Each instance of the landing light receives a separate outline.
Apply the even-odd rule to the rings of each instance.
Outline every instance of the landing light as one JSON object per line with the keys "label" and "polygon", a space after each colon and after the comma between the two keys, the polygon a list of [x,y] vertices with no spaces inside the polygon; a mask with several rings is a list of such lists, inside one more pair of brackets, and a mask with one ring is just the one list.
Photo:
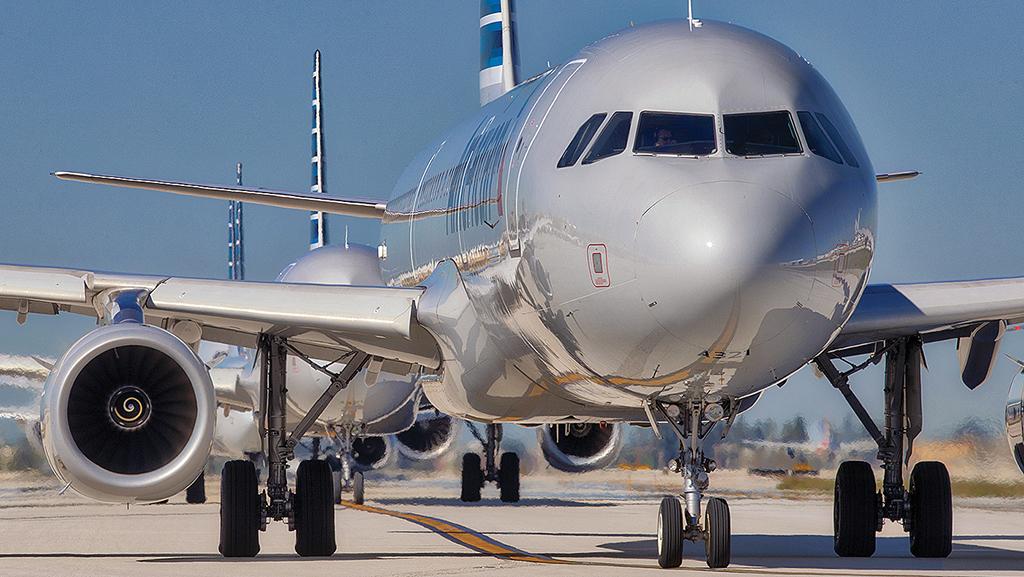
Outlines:
{"label": "landing light", "polygon": [[720,420],[724,417],[724,408],[720,404],[712,403],[706,406],[704,410],[704,416],[707,420],[712,422]]}

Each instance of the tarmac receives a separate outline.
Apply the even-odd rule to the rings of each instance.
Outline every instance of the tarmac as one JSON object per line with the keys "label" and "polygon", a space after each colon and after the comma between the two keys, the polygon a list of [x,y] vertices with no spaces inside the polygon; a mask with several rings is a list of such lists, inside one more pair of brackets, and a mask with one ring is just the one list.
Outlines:
{"label": "tarmac", "polygon": [[[102,505],[69,494],[58,496],[54,481],[0,480],[0,577],[51,575],[82,576],[294,576],[559,575],[708,574],[702,544],[686,543],[682,568],[668,571],[657,568],[655,532],[660,486],[671,481],[654,472],[603,475],[524,477],[521,503],[501,504],[494,488],[487,488],[481,503],[460,503],[455,478],[368,479],[366,506],[339,505],[336,512],[338,552],[330,558],[299,558],[293,553],[294,537],[282,523],[273,523],[261,537],[261,553],[254,559],[224,559],[218,555],[218,493],[216,476],[208,476],[208,504],[188,505],[180,496],[162,505]],[[1020,527],[1024,503],[994,499],[956,500],[953,554],[944,560],[916,559],[910,555],[907,537],[900,526],[888,523],[878,537],[875,557],[862,559],[839,559],[832,551],[832,505],[828,495],[798,495],[771,491],[772,483],[755,480],[725,491],[732,513],[732,565],[725,572],[753,575],[1024,575],[1024,535]]]}

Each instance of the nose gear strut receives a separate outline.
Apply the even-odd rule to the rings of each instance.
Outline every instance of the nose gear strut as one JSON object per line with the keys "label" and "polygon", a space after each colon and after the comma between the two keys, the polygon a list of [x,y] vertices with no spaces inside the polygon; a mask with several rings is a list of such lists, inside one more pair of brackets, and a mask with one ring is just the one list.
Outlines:
{"label": "nose gear strut", "polygon": [[[704,455],[701,443],[726,412],[718,399],[710,397],[677,405],[668,405],[655,399],[648,400],[645,407],[657,432],[657,423],[653,417],[655,411],[669,424],[679,440],[679,456],[669,462],[669,469],[681,475],[683,480],[682,507],[678,506],[681,497],[667,496],[663,498],[659,513],[658,534],[659,563],[664,569],[681,565],[683,541],[704,542],[708,567],[725,568],[730,562],[731,537],[730,516],[726,500],[719,498],[710,498],[702,519],[702,497],[709,484],[709,474],[716,469],[716,463]],[[729,405],[727,427],[735,416],[735,403]]]}

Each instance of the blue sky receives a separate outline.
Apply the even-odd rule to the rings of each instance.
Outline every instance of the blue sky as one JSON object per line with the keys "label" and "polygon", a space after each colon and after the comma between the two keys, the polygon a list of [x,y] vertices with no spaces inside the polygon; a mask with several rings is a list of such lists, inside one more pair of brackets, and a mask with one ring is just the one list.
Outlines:
{"label": "blue sky", "polygon": [[[60,182],[48,175],[52,170],[78,170],[213,183],[232,183],[235,162],[244,162],[246,184],[299,191],[308,189],[309,77],[314,49],[322,50],[329,193],[384,200],[405,164],[423,144],[478,108],[478,2],[463,0],[436,2],[335,2],[254,6],[241,3],[23,3],[7,6],[0,26],[0,261],[208,277],[224,276],[226,203]],[[926,173],[916,181],[883,186],[880,192],[880,230],[873,282],[900,282],[1024,275],[1022,252],[1024,203],[1019,165],[1024,77],[1023,3],[753,2],[697,0],[696,16],[739,23],[777,38],[811,61],[832,83],[849,108],[879,171],[917,169]],[[564,1],[518,0],[523,72],[527,77],[568,58],[583,45],[630,24],[684,16],[686,1]],[[958,381],[952,343],[928,346],[929,372],[925,375],[926,431],[934,433],[969,416],[999,420],[1012,369],[1004,360],[983,389],[970,393]],[[308,218],[304,213],[252,206],[247,207],[247,271],[252,279],[270,279],[306,246]],[[31,317],[26,327],[15,326],[13,313],[0,313],[0,352],[58,354],[93,325],[87,319]],[[837,393],[807,373],[763,398],[753,415],[824,414],[840,420],[848,413]],[[332,237],[340,239],[347,222],[352,241],[376,243],[376,228],[368,221],[332,219]],[[874,370],[855,381],[877,413],[881,376]],[[1024,355],[1024,334],[1009,334],[1004,350]]]}

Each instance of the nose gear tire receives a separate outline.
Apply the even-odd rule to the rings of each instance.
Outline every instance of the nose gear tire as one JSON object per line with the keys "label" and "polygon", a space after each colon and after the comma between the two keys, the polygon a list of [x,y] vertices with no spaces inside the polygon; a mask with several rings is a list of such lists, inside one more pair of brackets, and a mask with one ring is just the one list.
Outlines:
{"label": "nose gear tire", "polygon": [[705,539],[706,561],[709,568],[725,568],[730,564],[731,556],[731,524],[730,513],[726,500],[719,498],[710,498],[707,504],[705,516]]}
{"label": "nose gear tire", "polygon": [[681,566],[683,546],[683,520],[682,509],[678,498],[667,496],[662,499],[659,510],[657,539],[658,549],[658,558],[659,566],[663,568],[675,568]]}

